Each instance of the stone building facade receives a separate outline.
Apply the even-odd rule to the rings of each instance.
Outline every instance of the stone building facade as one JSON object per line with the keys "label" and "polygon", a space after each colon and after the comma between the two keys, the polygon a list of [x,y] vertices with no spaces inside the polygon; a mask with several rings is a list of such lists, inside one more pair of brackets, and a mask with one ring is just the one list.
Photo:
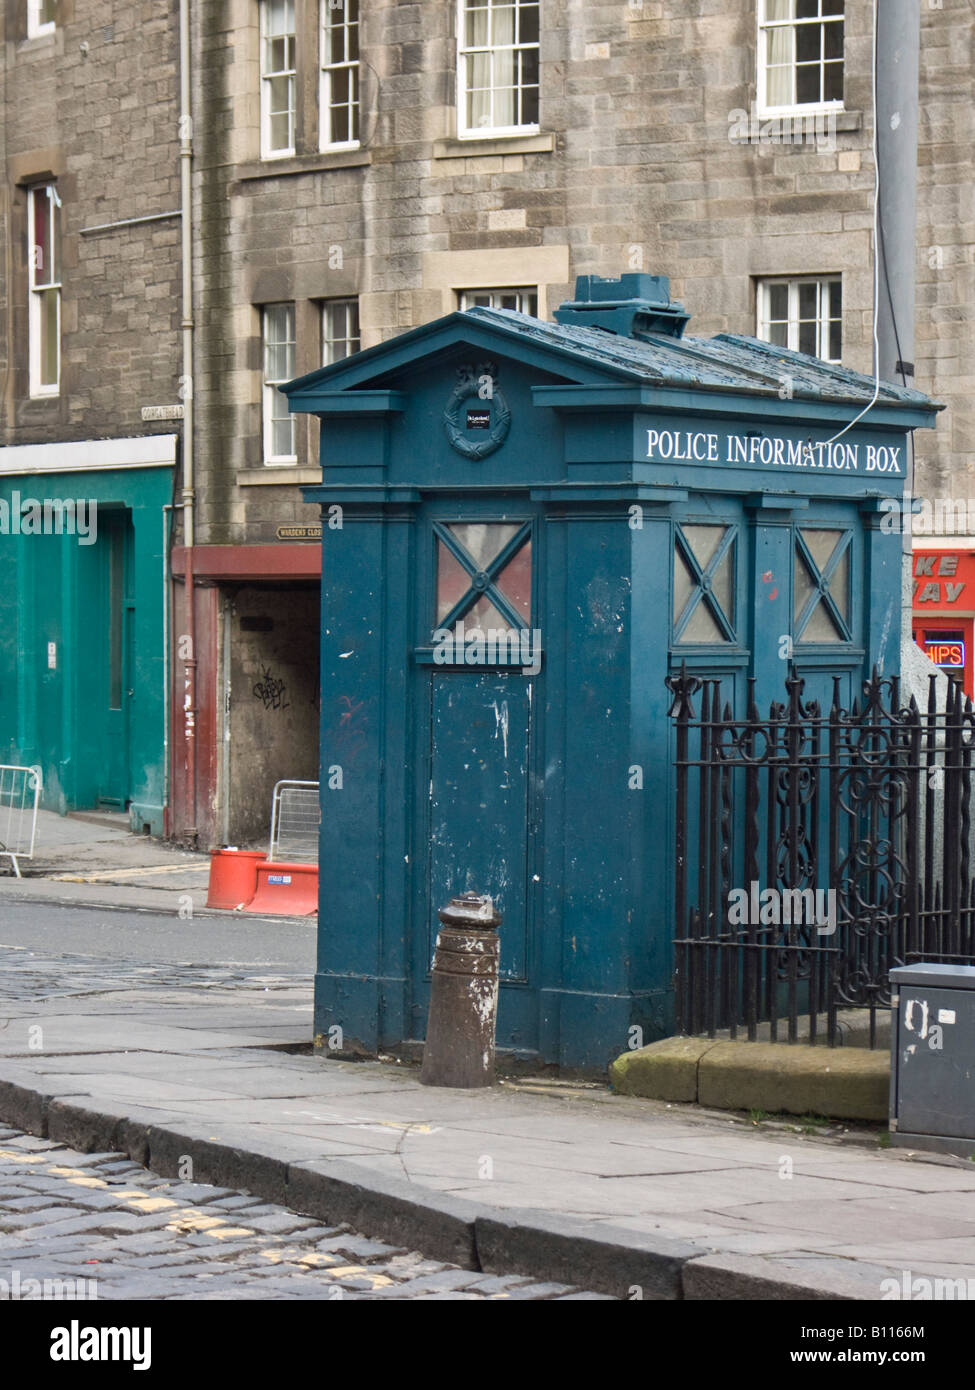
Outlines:
{"label": "stone building facade", "polygon": [[[178,43],[168,0],[109,5],[91,0],[9,0],[2,7],[4,58],[0,71],[0,134],[3,162],[0,214],[5,250],[0,265],[0,634],[0,762],[41,767],[46,805],[59,811],[90,805],[129,815],[131,825],[161,835],[167,798],[164,519],[170,518],[179,427],[169,419],[144,419],[143,408],[178,403],[180,246],[177,102]],[[30,502],[43,508],[36,526]]]}
{"label": "stone building facade", "polygon": [[[415,0],[198,0],[191,11],[194,331],[194,646],[185,669],[187,555],[177,507],[172,560],[172,833],[208,843],[263,834],[274,780],[317,777],[317,580],[316,509],[301,500],[300,483],[317,481],[318,424],[285,420],[274,384],[481,299],[550,317],[580,274],[661,273],[692,314],[689,334],[757,333],[870,372],[872,357],[872,0]],[[15,346],[27,292],[22,268],[7,276],[5,443],[140,431],[141,404],[180,399],[178,222],[165,220],[89,237],[69,230],[178,206],[178,5],[57,0],[54,36],[25,40],[27,0],[5,6],[8,56],[4,94],[8,244],[17,252],[22,180],[54,173],[65,190],[63,328],[65,391],[57,406],[29,400]],[[918,440],[917,492],[967,500],[972,470],[972,326],[975,226],[970,177],[973,15],[969,0],[923,0],[921,66],[916,384],[948,404],[935,435]],[[187,739],[196,745],[195,794],[187,786]],[[38,140],[49,110],[57,112],[58,138]]]}

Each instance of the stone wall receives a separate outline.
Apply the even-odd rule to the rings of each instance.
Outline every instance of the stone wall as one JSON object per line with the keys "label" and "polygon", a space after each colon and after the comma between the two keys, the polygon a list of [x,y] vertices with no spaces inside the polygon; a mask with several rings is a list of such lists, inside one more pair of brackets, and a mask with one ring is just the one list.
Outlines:
{"label": "stone wall", "polygon": [[[143,425],[141,406],[174,404],[179,398],[179,217],[94,232],[88,230],[107,223],[171,212],[179,208],[178,129],[178,37],[169,0],[138,0],[107,6],[103,0],[62,0],[55,33],[26,39],[26,0],[4,7],[6,58],[2,96],[6,255],[0,262],[0,352],[3,356],[1,445],[172,431],[172,425]],[[62,289],[61,392],[57,397],[30,400],[28,378],[28,314],[27,185],[54,178],[62,202],[60,252]]]}
{"label": "stone wall", "polygon": [[[474,142],[456,140],[455,5],[438,0],[409,4],[362,0],[363,112],[360,150],[320,154],[317,143],[317,5],[297,0],[299,113],[296,158],[260,161],[257,5],[248,0],[206,5],[198,45],[197,196],[201,216],[199,373],[201,538],[213,542],[268,541],[279,524],[310,519],[294,485],[316,476],[317,424],[300,423],[298,469],[282,470],[270,484],[261,456],[260,303],[296,300],[299,373],[318,366],[320,300],[359,295],[364,347],[450,311],[460,287],[538,284],[541,314],[549,316],[581,272],[613,275],[628,269],[670,274],[673,292],[692,312],[691,333],[754,332],[758,276],[843,273],[845,364],[872,370],[871,0],[847,4],[846,109],[823,146],[733,142],[732,112],[749,112],[757,94],[754,0],[613,0],[548,0],[543,5],[540,135]],[[967,490],[971,466],[970,343],[975,210],[966,169],[971,145],[973,15],[967,0],[946,0],[940,9],[923,8],[917,384],[949,403],[936,437],[918,437],[919,491]]]}

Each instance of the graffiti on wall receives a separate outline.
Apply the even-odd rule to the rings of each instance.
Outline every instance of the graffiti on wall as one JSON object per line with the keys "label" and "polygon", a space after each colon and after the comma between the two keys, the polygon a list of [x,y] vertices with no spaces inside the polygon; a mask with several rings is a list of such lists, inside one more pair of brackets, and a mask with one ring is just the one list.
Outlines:
{"label": "graffiti on wall", "polygon": [[256,699],[262,701],[265,711],[290,708],[290,702],[284,699],[286,685],[284,681],[272,676],[269,666],[264,666],[262,678],[253,686],[253,693]]}

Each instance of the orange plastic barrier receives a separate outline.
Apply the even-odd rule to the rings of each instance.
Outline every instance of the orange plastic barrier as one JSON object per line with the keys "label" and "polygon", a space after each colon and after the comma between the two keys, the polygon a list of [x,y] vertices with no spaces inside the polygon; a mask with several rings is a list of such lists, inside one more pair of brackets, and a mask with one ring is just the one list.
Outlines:
{"label": "orange plastic barrier", "polygon": [[253,897],[257,889],[257,869],[260,862],[267,858],[263,850],[242,850],[225,848],[211,852],[207,907],[234,910],[244,907]]}
{"label": "orange plastic barrier", "polygon": [[310,915],[318,912],[318,865],[265,861],[257,865],[257,886],[255,895],[245,908],[246,912],[277,916],[290,915]]}

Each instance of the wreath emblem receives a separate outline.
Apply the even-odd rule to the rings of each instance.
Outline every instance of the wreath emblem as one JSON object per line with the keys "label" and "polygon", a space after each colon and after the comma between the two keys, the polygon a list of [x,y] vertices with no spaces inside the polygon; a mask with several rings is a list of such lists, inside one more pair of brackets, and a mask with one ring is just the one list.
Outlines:
{"label": "wreath emblem", "polygon": [[[496,363],[488,362],[474,366],[469,364],[457,369],[457,380],[444,413],[444,426],[452,448],[465,457],[476,460],[483,459],[498,449],[505,441],[511,425],[511,412],[497,383],[498,369]],[[472,437],[464,413],[466,402],[474,398],[491,419],[487,431],[479,438]]]}

